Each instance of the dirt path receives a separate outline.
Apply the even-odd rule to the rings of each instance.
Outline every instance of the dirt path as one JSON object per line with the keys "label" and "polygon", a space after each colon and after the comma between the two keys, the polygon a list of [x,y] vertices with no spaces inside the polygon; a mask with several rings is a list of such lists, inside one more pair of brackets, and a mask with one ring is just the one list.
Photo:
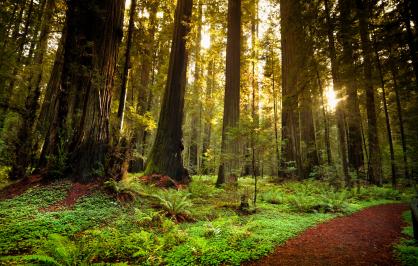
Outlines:
{"label": "dirt path", "polygon": [[338,265],[365,265],[369,266],[378,265],[399,265],[393,257],[392,246],[400,237],[403,224],[401,214],[409,208],[403,204],[388,204],[369,208],[349,216],[335,219],[307,230],[301,235],[288,241],[285,245],[278,247],[274,253],[257,261],[247,263],[243,265],[267,265],[308,266],[325,265],[329,266]]}

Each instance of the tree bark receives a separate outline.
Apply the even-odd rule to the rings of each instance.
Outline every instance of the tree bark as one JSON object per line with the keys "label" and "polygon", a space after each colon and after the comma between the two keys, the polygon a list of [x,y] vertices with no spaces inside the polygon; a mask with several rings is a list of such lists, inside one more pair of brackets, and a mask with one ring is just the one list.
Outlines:
{"label": "tree bark", "polygon": [[186,82],[187,64],[188,54],[186,48],[186,38],[190,30],[190,24],[193,3],[192,0],[178,0],[175,16],[174,29],[168,73],[167,81],[161,109],[156,137],[148,159],[145,174],[158,174],[167,175],[179,182],[184,183],[188,183],[190,179],[187,172],[182,165],[182,152],[183,148],[182,139],[182,128],[184,100]]}
{"label": "tree bark", "polygon": [[[109,126],[111,95],[112,84],[116,66],[118,50],[123,33],[122,25],[123,21],[124,1],[99,0],[89,1],[75,0],[68,3],[67,18],[67,31],[64,49],[64,59],[61,80],[61,88],[58,98],[58,107],[54,122],[50,130],[49,153],[50,158],[62,156],[63,152],[68,154],[68,173],[83,182],[88,182],[95,178],[105,174],[106,159],[109,149]],[[55,165],[52,159],[48,165],[50,169]],[[64,145],[64,151],[60,149]]]}
{"label": "tree bark", "polygon": [[301,14],[301,5],[299,1],[289,0],[281,0],[280,5],[281,20],[282,66],[282,149],[281,162],[283,173],[288,176],[294,175],[294,173],[290,173],[286,170],[296,167],[299,178],[303,178],[304,174],[304,169],[301,157],[300,144],[300,133],[298,104],[299,100],[299,96],[305,86],[306,82],[302,73],[306,68],[305,63],[307,58],[306,53],[301,52],[306,48],[302,47],[306,44],[303,26],[300,20]]}
{"label": "tree bark", "polygon": [[383,70],[375,38],[373,38],[374,44],[374,51],[376,59],[377,67],[380,79],[382,91],[382,97],[385,116],[385,120],[387,132],[388,141],[390,150],[391,172],[392,177],[391,175],[392,185],[394,187],[396,187],[397,179],[395,156],[393,144],[392,131],[391,127],[387,101],[386,96],[386,89]]}
{"label": "tree bark", "polygon": [[[347,126],[348,160],[350,170],[358,174],[359,174],[363,167],[364,163],[362,144],[362,136],[359,121],[361,121],[361,117],[359,108],[359,104],[355,79],[355,70],[353,60],[353,30],[351,26],[353,19],[351,12],[353,7],[351,1],[343,0],[339,1],[340,21],[340,37],[343,51],[342,52],[341,63],[342,61],[341,70],[341,86],[345,86],[347,90],[347,98],[346,103],[347,111],[346,116]],[[347,179],[347,185],[350,186],[350,181]]]}
{"label": "tree bark", "polygon": [[125,58],[120,92],[118,112],[117,116],[118,118],[118,125],[119,135],[122,133],[126,102],[127,89],[127,85],[129,76],[129,71],[131,67],[131,55],[132,39],[134,28],[134,22],[136,11],[136,0],[131,0],[131,1],[128,30],[126,43]]}
{"label": "tree bark", "polygon": [[[199,148],[198,144],[199,142],[200,121],[200,117],[199,113],[201,106],[200,100],[196,101],[194,98],[194,103],[192,108],[191,131],[190,159],[189,163],[193,174],[199,172],[199,160],[198,156]],[[202,21],[202,2],[201,0],[198,2],[197,13],[197,31],[195,51],[195,59],[194,80],[194,84],[193,88],[195,96],[200,96],[200,92],[201,65],[201,61],[200,57],[201,49]]]}
{"label": "tree bark", "polygon": [[365,88],[366,86],[366,103],[368,127],[368,137],[369,159],[368,176],[370,181],[374,184],[382,184],[381,167],[381,158],[379,140],[378,138],[377,119],[375,101],[375,94],[373,86],[372,67],[372,48],[369,35],[369,30],[368,13],[369,8],[363,0],[356,0],[357,12],[359,19],[359,24],[362,52],[364,60],[363,65]]}
{"label": "tree bark", "polygon": [[226,60],[226,81],[224,101],[223,126],[222,131],[221,157],[221,161],[218,172],[218,176],[216,184],[219,186],[230,180],[235,181],[240,174],[239,163],[239,144],[231,135],[231,129],[235,128],[239,125],[240,109],[240,76],[241,26],[241,0],[228,0],[228,26]]}
{"label": "tree bark", "polygon": [[400,131],[402,147],[403,155],[404,172],[405,178],[410,179],[409,171],[407,154],[406,139],[404,127],[404,123],[402,107],[399,92],[399,88],[397,80],[398,80],[396,67],[393,62],[393,58],[391,58],[391,62],[390,64],[392,77],[393,79],[393,87],[395,94],[397,111],[397,115],[399,122]]}

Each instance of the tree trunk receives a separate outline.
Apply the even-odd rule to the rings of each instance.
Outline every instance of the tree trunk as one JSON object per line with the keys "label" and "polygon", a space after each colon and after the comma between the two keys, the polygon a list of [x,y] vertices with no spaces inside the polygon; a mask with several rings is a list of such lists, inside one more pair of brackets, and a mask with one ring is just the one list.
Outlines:
{"label": "tree trunk", "polygon": [[383,72],[380,58],[375,38],[373,38],[374,42],[374,54],[375,52],[377,66],[380,79],[382,91],[382,97],[385,116],[385,120],[387,132],[388,140],[390,150],[390,154],[392,181],[392,187],[396,187],[397,178],[396,169],[395,156],[393,144],[392,131],[390,121],[386,96],[386,92],[384,76]]}
{"label": "tree trunk", "polygon": [[[69,3],[67,13],[68,26],[64,49],[64,55],[63,70],[61,80],[61,88],[58,98],[58,104],[57,113],[50,131],[49,152],[50,158],[59,158],[64,153],[68,154],[69,173],[81,181],[86,182],[90,181],[94,178],[104,175],[110,135],[109,126],[111,95],[112,84],[116,66],[118,50],[123,33],[122,25],[123,21],[124,1],[98,0],[90,1],[74,0]],[[49,160],[49,169],[56,167],[54,160]]]}
{"label": "tree trunk", "polygon": [[232,128],[233,129],[238,126],[240,114],[240,76],[241,26],[241,0],[228,0],[228,28],[227,39],[226,62],[226,82],[224,100],[223,124],[222,133],[221,156],[221,161],[218,172],[218,176],[216,184],[219,186],[230,180],[234,182],[240,173],[239,160],[239,144],[230,133]]}
{"label": "tree trunk", "polygon": [[406,139],[404,127],[403,113],[401,103],[399,92],[398,82],[397,71],[396,67],[393,62],[393,60],[391,57],[391,62],[390,64],[392,77],[393,79],[393,87],[395,94],[396,99],[397,115],[399,122],[400,131],[402,147],[403,154],[404,172],[405,178],[410,179],[408,163],[407,154]]}
{"label": "tree trunk", "polygon": [[179,182],[186,183],[190,181],[188,174],[182,164],[182,152],[183,148],[182,139],[182,128],[184,99],[186,82],[187,64],[188,54],[186,48],[186,38],[190,30],[189,24],[191,19],[192,7],[192,0],[179,0],[177,3],[174,25],[174,29],[168,73],[167,81],[161,109],[156,137],[148,159],[145,174],[158,174],[167,175]]}
{"label": "tree trunk", "polygon": [[[414,15],[415,23],[417,22],[416,20],[416,16],[418,12],[413,8],[417,8],[418,4],[415,3],[418,1],[414,0],[410,1],[411,0],[402,0],[404,1],[403,6],[403,12],[401,12],[402,17],[403,17],[407,35],[407,41],[409,49],[410,57],[412,62],[412,66],[414,71],[416,87],[416,88],[418,92],[418,57],[417,52],[418,52],[416,36],[417,32],[414,37],[414,35],[413,31],[411,27],[411,15]],[[416,23],[415,25],[415,30],[418,25]],[[412,11],[412,14],[409,12]]]}
{"label": "tree trunk", "polygon": [[[202,166],[201,166],[203,174],[208,174],[211,172],[210,166],[208,162],[207,155],[206,155],[209,150],[211,143],[212,124],[211,122],[213,111],[213,105],[211,105],[206,108],[205,112],[206,114],[204,122],[205,122],[204,129],[204,133],[202,147]],[[215,88],[215,62],[213,59],[208,62],[208,78],[206,79],[207,85],[206,98],[206,102],[213,102],[213,92]]]}
{"label": "tree trunk", "polygon": [[328,165],[332,165],[332,158],[330,140],[330,131],[329,126],[328,111],[325,103],[323,91],[323,87],[317,67],[316,68],[317,81],[320,94],[322,107],[322,111],[324,122],[324,140],[326,149],[327,157],[327,163]]}
{"label": "tree trunk", "polygon": [[273,108],[274,114],[273,112],[275,139],[275,147],[276,159],[277,173],[277,177],[281,176],[280,175],[280,159],[279,144],[278,121],[278,117],[277,110],[278,112],[277,99],[278,93],[276,92],[275,79],[275,63],[274,65],[275,60],[273,48],[272,49],[271,53],[272,67],[272,80],[273,100]]}
{"label": "tree trunk", "polygon": [[362,52],[364,60],[363,65],[364,75],[364,79],[366,90],[366,103],[368,127],[368,136],[369,158],[368,176],[370,181],[374,184],[382,184],[381,167],[381,159],[377,125],[377,119],[375,101],[375,94],[373,86],[372,67],[372,48],[369,36],[369,31],[368,12],[369,8],[363,0],[356,0],[357,12],[359,19],[359,23],[360,33]]}
{"label": "tree trunk", "polygon": [[41,153],[38,160],[37,165],[37,171],[39,171],[47,166],[47,157],[48,151],[50,138],[50,134],[47,133],[50,131],[51,126],[54,122],[54,117],[57,112],[58,96],[60,89],[61,77],[63,68],[64,58],[64,44],[66,37],[67,22],[65,21],[61,36],[60,41],[55,57],[54,63],[48,83],[46,89],[43,102],[41,108],[36,127],[38,132],[40,136],[40,140],[39,142],[43,141],[43,143],[39,143],[34,146],[42,146]]}
{"label": "tree trunk", "polygon": [[[334,89],[336,92],[338,98],[341,99],[343,94],[340,77],[340,70],[336,52],[334,34],[335,26],[331,18],[330,9],[328,0],[325,0],[325,7],[327,28],[328,46],[329,54],[331,61],[331,72],[333,81]],[[347,148],[346,129],[344,120],[345,120],[344,108],[343,103],[339,102],[336,108],[336,113],[338,133],[338,137],[340,154],[341,158],[344,177],[346,184],[346,186],[351,187],[351,182],[348,167]]]}
{"label": "tree trunk", "polygon": [[42,78],[44,57],[47,49],[48,39],[52,17],[55,7],[55,0],[47,0],[45,14],[42,23],[38,49],[36,51],[33,69],[30,74],[30,84],[28,90],[28,94],[25,103],[25,110],[22,118],[23,122],[17,133],[18,141],[15,152],[16,158],[14,161],[10,174],[10,178],[14,180],[20,178],[25,177],[27,173],[27,169],[31,162],[34,127],[36,120],[36,115],[39,105],[39,99],[41,92],[41,82]]}
{"label": "tree trunk", "polygon": [[296,166],[298,178],[303,178],[304,171],[300,154],[300,134],[298,105],[299,95],[304,87],[305,80],[302,79],[306,76],[302,73],[306,68],[305,63],[307,58],[306,53],[299,54],[304,50],[305,38],[303,26],[300,20],[301,14],[301,6],[299,1],[289,0],[281,0],[280,5],[281,20],[282,66],[282,151],[281,162],[283,173],[289,177],[296,173],[290,173],[286,170],[292,169]]}
{"label": "tree trunk", "polygon": [[[346,0],[341,0],[339,3],[340,19],[340,37],[343,48],[341,62],[342,60],[341,71],[343,74],[341,77],[341,85],[346,87],[348,96],[346,102],[347,112],[346,114],[347,126],[348,160],[350,169],[358,174],[364,166],[364,162],[362,144],[362,136],[359,121],[361,121],[361,117],[359,108],[359,104],[355,79],[355,70],[353,62],[353,29],[348,25],[352,25],[353,18],[351,13],[352,7],[351,2]],[[348,180],[347,185],[350,186],[350,181]]]}
{"label": "tree trunk", "polygon": [[136,0],[131,0],[130,12],[128,30],[127,38],[126,42],[125,61],[123,71],[121,87],[120,92],[118,112],[117,116],[118,118],[118,125],[119,135],[121,135],[123,128],[123,123],[125,111],[126,102],[127,88],[127,84],[129,76],[129,71],[131,67],[131,53],[132,39],[134,28],[134,22],[136,11]]}
{"label": "tree trunk", "polygon": [[[197,173],[199,169],[198,160],[198,149],[200,125],[199,112],[201,104],[200,101],[194,98],[192,106],[191,132],[190,158],[189,163],[193,174]],[[201,84],[200,80],[201,72],[201,61],[200,57],[202,28],[202,1],[200,0],[198,3],[197,26],[197,31],[195,53],[195,58],[194,81],[193,90],[196,97],[200,96]]]}

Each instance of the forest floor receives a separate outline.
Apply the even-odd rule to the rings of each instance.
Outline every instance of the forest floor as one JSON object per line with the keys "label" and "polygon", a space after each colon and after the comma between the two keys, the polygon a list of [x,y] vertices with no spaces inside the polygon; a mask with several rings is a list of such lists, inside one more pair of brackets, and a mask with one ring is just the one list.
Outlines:
{"label": "forest floor", "polygon": [[[319,263],[335,265],[333,259],[344,253],[356,257],[347,264],[342,258],[343,264],[352,265],[356,262],[373,265],[369,257],[375,258],[378,251],[389,256],[385,262],[394,262],[391,251],[393,249],[404,265],[413,265],[418,259],[418,245],[410,237],[412,231],[409,226],[407,234],[397,247],[391,245],[398,238],[401,224],[400,215],[414,192],[411,188],[400,190],[384,187],[367,186],[350,190],[335,187],[326,182],[314,180],[279,182],[273,178],[266,177],[259,180],[258,187],[257,206],[251,204],[254,194],[254,178],[240,178],[237,186],[218,188],[214,187],[216,176],[194,176],[191,184],[181,189],[163,189],[145,184],[140,174],[130,174],[126,180],[84,185],[66,179],[44,183],[36,177],[14,183],[10,186],[0,190],[0,265],[24,265],[36,263],[59,265],[239,265],[245,262],[278,264],[277,256],[287,258],[286,265],[306,265],[305,261],[297,261],[296,253],[310,259],[308,266],[315,258],[315,254],[322,257]],[[249,209],[243,211],[239,207],[243,199],[250,203]]]}
{"label": "forest floor", "polygon": [[293,266],[308,265],[312,266],[321,265],[397,265],[401,264],[395,258],[393,252],[393,245],[397,243],[401,237],[402,227],[406,224],[402,219],[402,213],[408,209],[408,206],[404,204],[387,204],[368,208],[362,211],[353,214],[349,216],[337,218],[309,229],[297,237],[286,242],[286,244],[276,249],[274,253],[257,261],[245,264],[246,266],[267,265],[284,265]]}

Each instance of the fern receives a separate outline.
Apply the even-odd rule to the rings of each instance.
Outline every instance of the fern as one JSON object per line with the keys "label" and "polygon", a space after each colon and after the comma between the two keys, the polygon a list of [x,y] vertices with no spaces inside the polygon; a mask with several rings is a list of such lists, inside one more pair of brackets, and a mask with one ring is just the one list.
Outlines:
{"label": "fern", "polygon": [[64,265],[60,263],[53,258],[49,256],[45,255],[25,255],[21,256],[10,256],[2,257],[0,258],[0,262],[15,262],[21,264],[23,261],[28,262],[36,262],[41,263],[44,265],[62,266]]}
{"label": "fern", "polygon": [[171,190],[164,190],[154,195],[153,194],[154,198],[158,200],[158,205],[167,212],[170,216],[176,216],[184,214],[186,215],[190,215],[188,208],[192,206],[192,203],[189,198],[190,194],[188,193],[183,193],[175,190],[169,189]]}

